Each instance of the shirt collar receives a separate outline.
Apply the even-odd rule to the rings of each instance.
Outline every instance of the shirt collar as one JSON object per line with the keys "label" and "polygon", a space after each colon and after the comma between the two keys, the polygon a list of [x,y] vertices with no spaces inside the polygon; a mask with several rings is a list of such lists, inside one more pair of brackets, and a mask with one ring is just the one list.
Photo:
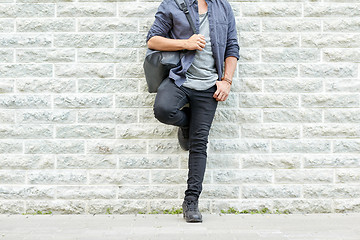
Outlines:
{"label": "shirt collar", "polygon": [[[198,1],[196,0],[189,0],[190,7],[193,3],[194,4],[195,1]],[[205,0],[207,1],[211,1],[212,2],[214,0]]]}

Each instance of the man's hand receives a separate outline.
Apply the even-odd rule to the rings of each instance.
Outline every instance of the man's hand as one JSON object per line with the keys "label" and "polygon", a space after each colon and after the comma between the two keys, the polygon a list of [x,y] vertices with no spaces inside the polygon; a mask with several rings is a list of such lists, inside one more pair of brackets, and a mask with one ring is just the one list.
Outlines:
{"label": "man's hand", "polygon": [[230,92],[231,85],[230,84],[230,83],[224,80],[220,81],[217,81],[216,83],[217,89],[213,96],[217,101],[225,101],[227,99]]}
{"label": "man's hand", "polygon": [[184,48],[188,50],[198,50],[202,51],[205,46],[206,43],[204,35],[200,34],[195,34],[190,37],[190,38],[186,40]]}

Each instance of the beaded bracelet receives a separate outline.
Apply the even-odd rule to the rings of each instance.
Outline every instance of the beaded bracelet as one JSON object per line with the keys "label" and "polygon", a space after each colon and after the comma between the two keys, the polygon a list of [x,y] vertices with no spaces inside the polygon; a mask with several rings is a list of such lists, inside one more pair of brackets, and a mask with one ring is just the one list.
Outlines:
{"label": "beaded bracelet", "polygon": [[230,84],[231,86],[232,84],[232,80],[228,78],[223,78],[223,80],[224,80]]}

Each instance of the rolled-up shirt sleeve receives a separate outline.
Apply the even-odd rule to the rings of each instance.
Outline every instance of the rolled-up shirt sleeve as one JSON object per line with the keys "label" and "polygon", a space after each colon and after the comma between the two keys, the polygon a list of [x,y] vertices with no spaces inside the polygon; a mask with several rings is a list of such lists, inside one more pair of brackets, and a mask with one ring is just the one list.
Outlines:
{"label": "rolled-up shirt sleeve", "polygon": [[170,30],[172,26],[172,21],[170,12],[167,6],[169,4],[168,1],[163,1],[159,6],[157,11],[155,15],[155,20],[153,24],[148,32],[146,40],[147,43],[152,36],[158,36],[167,37]]}
{"label": "rolled-up shirt sleeve", "polygon": [[237,36],[236,23],[233,11],[230,5],[229,4],[228,15],[229,13],[228,23],[228,27],[227,42],[226,47],[224,59],[225,57],[225,59],[230,56],[237,57],[235,58],[239,59],[239,46]]}

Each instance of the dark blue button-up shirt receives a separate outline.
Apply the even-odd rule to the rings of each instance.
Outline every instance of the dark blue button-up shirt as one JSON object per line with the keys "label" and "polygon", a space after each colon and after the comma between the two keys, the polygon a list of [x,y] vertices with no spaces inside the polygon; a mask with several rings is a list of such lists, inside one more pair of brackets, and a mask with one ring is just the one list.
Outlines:
{"label": "dark blue button-up shirt", "polygon": [[[224,62],[227,57],[232,56],[239,59],[239,47],[237,37],[236,24],[233,12],[231,7],[227,0],[206,0],[208,7],[208,13],[210,33],[210,37],[212,45],[212,50],[215,61],[218,74],[218,80],[220,80],[223,74]],[[159,7],[157,12],[155,15],[155,20],[148,33],[146,41],[148,41],[151,37],[156,36],[168,37],[171,36],[175,39],[188,39],[194,34],[184,12],[180,9],[174,0],[163,0]],[[175,81],[176,85],[181,86],[186,80],[185,73],[191,65],[194,59],[196,50],[189,51],[185,51],[182,56],[180,65],[170,70],[169,77]],[[199,17],[197,0],[185,0],[196,29],[199,33]]]}

